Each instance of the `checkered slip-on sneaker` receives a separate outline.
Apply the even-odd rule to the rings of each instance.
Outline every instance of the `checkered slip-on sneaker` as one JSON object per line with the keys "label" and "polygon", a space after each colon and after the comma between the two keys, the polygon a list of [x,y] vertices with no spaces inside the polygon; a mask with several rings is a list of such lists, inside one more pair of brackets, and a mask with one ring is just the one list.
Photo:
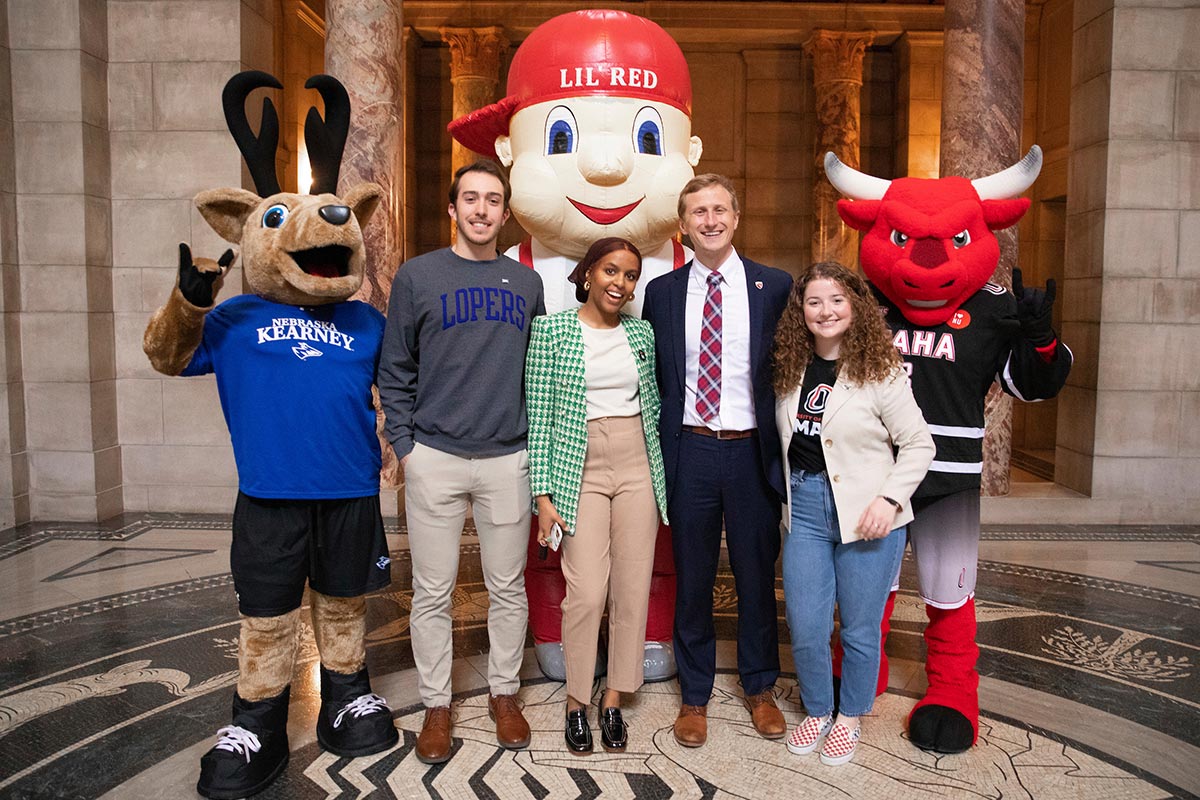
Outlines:
{"label": "checkered slip-on sneaker", "polygon": [[854,754],[861,735],[861,726],[856,724],[852,731],[845,724],[836,724],[826,738],[825,743],[820,755],[821,762],[826,765],[833,766],[844,764],[850,761]]}
{"label": "checkered slip-on sneaker", "polygon": [[808,754],[817,749],[830,730],[833,724],[832,715],[822,717],[807,716],[802,723],[795,727],[789,736],[786,743],[787,748],[792,754],[803,755]]}

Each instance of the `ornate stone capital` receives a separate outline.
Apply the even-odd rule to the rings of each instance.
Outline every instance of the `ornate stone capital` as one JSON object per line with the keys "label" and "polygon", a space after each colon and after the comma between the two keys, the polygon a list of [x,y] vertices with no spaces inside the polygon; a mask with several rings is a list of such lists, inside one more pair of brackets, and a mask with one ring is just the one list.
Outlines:
{"label": "ornate stone capital", "polygon": [[803,45],[804,49],[813,59],[814,75],[814,85],[819,86],[824,83],[837,82],[847,82],[861,86],[863,60],[866,48],[873,42],[875,34],[870,31],[849,32],[817,29]]}
{"label": "ornate stone capital", "polygon": [[486,79],[494,82],[498,80],[501,53],[508,47],[509,42],[503,28],[499,26],[476,28],[463,28],[441,27],[439,32],[443,41],[449,45],[451,52],[451,81],[456,82],[462,78]]}

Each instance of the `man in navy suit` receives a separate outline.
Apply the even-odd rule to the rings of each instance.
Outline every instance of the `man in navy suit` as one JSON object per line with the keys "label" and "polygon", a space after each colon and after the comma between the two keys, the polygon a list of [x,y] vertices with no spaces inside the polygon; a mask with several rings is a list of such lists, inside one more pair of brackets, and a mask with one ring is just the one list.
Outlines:
{"label": "man in navy suit", "polygon": [[738,597],[738,667],[747,706],[757,731],[766,738],[783,737],[785,722],[774,700],[774,684],[779,672],[775,569],[780,550],[780,516],[785,490],[785,470],[774,414],[771,356],[776,324],[784,308],[793,281],[787,273],[741,258],[732,245],[740,214],[735,188],[724,175],[698,175],[682,189],[678,207],[681,232],[689,237],[696,255],[691,263],[648,284],[642,314],[655,330],[658,378],[662,399],[660,424],[677,579],[674,642],[682,699],[673,734],[682,746],[701,747],[707,738],[706,707],[714,684],[716,639],[713,617],[713,594],[723,526]]}

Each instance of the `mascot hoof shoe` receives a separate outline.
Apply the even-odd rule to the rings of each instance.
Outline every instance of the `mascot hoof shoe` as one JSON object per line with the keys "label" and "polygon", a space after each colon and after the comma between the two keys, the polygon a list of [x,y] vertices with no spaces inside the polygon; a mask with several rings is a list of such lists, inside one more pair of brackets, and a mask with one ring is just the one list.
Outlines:
{"label": "mascot hoof shoe", "polygon": [[[566,682],[565,657],[562,642],[535,643],[535,655],[540,670],[545,677],[551,680],[562,682]],[[607,657],[604,648],[598,646],[595,673],[595,677],[605,676],[607,667],[606,661]],[[674,664],[672,655],[672,670]],[[645,680],[651,680],[648,676]]]}
{"label": "mascot hoof shoe", "polygon": [[320,672],[322,701],[317,724],[317,739],[324,750],[345,757],[355,757],[373,754],[389,749],[398,742],[399,736],[391,715],[391,711],[383,697],[372,692],[366,667],[353,675],[345,675],[326,670],[322,665]]}
{"label": "mascot hoof shoe", "polygon": [[959,711],[945,706],[929,705],[916,709],[912,714],[909,721],[909,740],[920,749],[943,754],[954,754],[968,751],[974,742],[974,730],[969,720]]}
{"label": "mascot hoof shoe", "polygon": [[213,800],[232,800],[253,795],[263,790],[280,775],[288,763],[289,749],[286,728],[290,686],[276,697],[257,702],[248,702],[235,694],[232,725],[219,729],[218,743],[202,757],[200,777],[196,788],[199,794]]}
{"label": "mascot hoof shoe", "polygon": [[657,682],[669,680],[677,675],[677,670],[672,643],[668,642],[648,641],[644,643],[644,682]]}

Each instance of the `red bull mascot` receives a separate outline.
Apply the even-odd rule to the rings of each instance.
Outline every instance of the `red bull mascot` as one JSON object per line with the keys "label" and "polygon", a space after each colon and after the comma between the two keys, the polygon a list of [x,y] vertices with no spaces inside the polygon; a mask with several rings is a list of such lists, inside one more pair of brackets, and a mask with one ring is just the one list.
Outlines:
{"label": "red bull mascot", "polygon": [[[956,754],[971,748],[978,736],[978,688],[975,595],[979,533],[985,397],[993,382],[1018,400],[1035,401],[1054,397],[1066,382],[1073,356],[1051,327],[1056,282],[1048,280],[1045,290],[1024,287],[1019,269],[1013,269],[1012,291],[991,281],[1000,259],[999,243],[992,232],[1016,225],[1031,203],[1020,196],[1034,181],[1041,169],[1041,150],[1035,145],[1019,163],[997,174],[974,180],[958,177],[884,180],[857,172],[828,152],[824,163],[830,182],[846,197],[837,204],[844,223],[863,232],[859,262],[873,287],[911,378],[913,392],[937,445],[935,460],[912,500],[916,517],[908,529],[928,619],[925,635],[928,690],[909,716],[910,741],[924,750]],[[895,596],[894,590],[884,613],[883,634],[885,638]],[[887,688],[886,658],[881,665],[880,690]]]}

